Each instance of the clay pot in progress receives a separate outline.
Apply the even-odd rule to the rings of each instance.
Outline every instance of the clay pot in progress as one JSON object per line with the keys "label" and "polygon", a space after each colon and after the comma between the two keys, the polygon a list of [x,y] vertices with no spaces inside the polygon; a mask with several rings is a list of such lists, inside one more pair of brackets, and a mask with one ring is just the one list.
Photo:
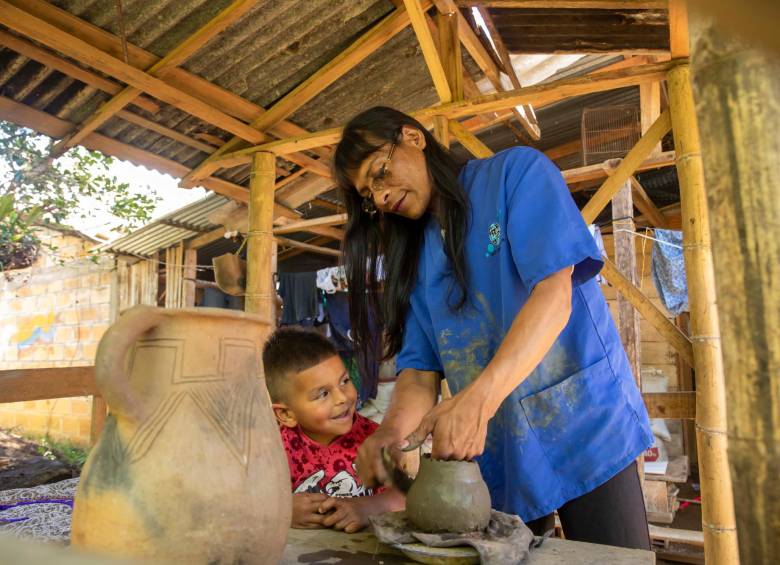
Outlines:
{"label": "clay pot in progress", "polygon": [[84,467],[74,506],[71,538],[73,546],[119,555],[189,564],[279,563],[291,518],[291,493],[288,465],[264,383],[259,353],[271,326],[258,316],[218,309],[167,309],[137,306],[126,311],[106,333],[98,348],[95,371],[97,385],[110,409],[105,426]]}
{"label": "clay pot in progress", "polygon": [[470,461],[453,461],[435,460],[426,455],[421,458],[419,471],[407,495],[406,502],[406,511],[407,517],[414,527],[429,533],[443,532],[464,533],[486,529],[490,520],[491,512],[491,501],[488,489],[482,477],[477,463]]}

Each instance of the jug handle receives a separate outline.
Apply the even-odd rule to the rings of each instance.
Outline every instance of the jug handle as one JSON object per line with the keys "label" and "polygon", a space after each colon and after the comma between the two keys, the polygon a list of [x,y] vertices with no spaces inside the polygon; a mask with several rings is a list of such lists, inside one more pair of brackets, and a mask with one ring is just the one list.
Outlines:
{"label": "jug handle", "polygon": [[143,404],[129,385],[129,380],[125,370],[125,363],[128,352],[140,336],[159,325],[166,314],[165,310],[149,306],[139,305],[126,310],[121,316],[106,332],[100,342],[97,350],[95,370],[96,385],[112,412],[118,412],[137,420],[143,419]]}

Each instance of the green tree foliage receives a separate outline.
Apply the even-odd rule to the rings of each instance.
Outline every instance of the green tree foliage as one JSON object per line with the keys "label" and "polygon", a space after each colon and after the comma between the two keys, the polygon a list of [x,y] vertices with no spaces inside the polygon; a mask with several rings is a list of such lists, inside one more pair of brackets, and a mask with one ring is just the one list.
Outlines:
{"label": "green tree foliage", "polygon": [[100,153],[80,147],[73,148],[60,158],[52,160],[48,156],[54,140],[12,123],[0,121],[0,268],[4,270],[29,266],[34,259],[41,244],[36,232],[40,225],[61,225],[70,219],[94,217],[96,203],[123,223],[126,229],[131,229],[149,220],[157,201],[155,193],[138,194],[132,191],[128,183],[119,182],[108,170],[114,159]]}

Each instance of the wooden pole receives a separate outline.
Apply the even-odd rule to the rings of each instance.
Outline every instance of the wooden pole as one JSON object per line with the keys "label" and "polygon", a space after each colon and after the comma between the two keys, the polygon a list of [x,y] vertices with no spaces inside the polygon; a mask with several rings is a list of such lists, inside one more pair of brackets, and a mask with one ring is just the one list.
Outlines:
{"label": "wooden pole", "polygon": [[710,230],[698,127],[694,110],[694,103],[689,77],[689,65],[683,62],[669,71],[668,84],[680,190],[684,254],[688,285],[691,322],[691,340],[693,345],[697,392],[697,414],[696,421],[700,479],[702,498],[702,524],[704,535],[705,559],[712,565],[738,563],[738,552],[731,479],[727,456],[726,403],[718,314],[716,308],[714,275],[710,242]]}
{"label": "wooden pole", "polygon": [[274,153],[261,152],[254,155],[250,179],[249,218],[249,228],[247,238],[247,279],[245,299],[245,311],[260,314],[270,320],[275,318],[275,294],[272,281],[272,266],[274,246],[273,223],[275,170],[276,160]]}
{"label": "wooden pole", "polygon": [[[612,200],[612,213],[614,233],[615,263],[622,274],[631,281],[633,285],[639,287],[640,283],[636,261],[636,249],[634,237],[636,227],[633,217],[634,209],[632,195],[632,184],[627,180]],[[641,392],[641,346],[640,315],[638,311],[622,293],[617,293],[617,327],[638,387]],[[641,454],[637,459],[637,469],[640,477],[640,481],[644,482],[644,459]]]}
{"label": "wooden pole", "polygon": [[[633,233],[637,230],[633,218],[633,203],[631,182],[627,181],[612,200],[612,213],[614,232],[615,264],[623,275],[631,281],[633,285],[639,287],[639,279],[637,271],[635,242]],[[617,319],[619,332],[638,386],[641,386],[641,356],[640,317],[639,313],[622,293],[618,293],[617,297],[618,313]]]}
{"label": "wooden pole", "polygon": [[449,120],[444,116],[434,116],[434,136],[438,142],[446,148],[450,148],[450,135]]}
{"label": "wooden pole", "polygon": [[692,62],[697,108],[700,120],[708,204],[712,214],[712,236],[718,313],[722,322],[728,425],[728,459],[735,482],[733,487],[742,563],[780,563],[780,388],[780,136],[780,68],[777,57],[738,42],[709,21],[693,27]]}

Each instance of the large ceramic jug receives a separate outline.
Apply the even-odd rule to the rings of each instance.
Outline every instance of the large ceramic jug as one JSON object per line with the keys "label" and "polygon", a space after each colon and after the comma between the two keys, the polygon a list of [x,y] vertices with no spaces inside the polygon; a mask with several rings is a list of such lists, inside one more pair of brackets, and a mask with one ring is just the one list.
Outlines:
{"label": "large ceramic jug", "polygon": [[257,316],[219,309],[168,309],[139,306],[127,310],[105,334],[98,348],[95,371],[97,385],[110,408],[105,427],[84,468],[73,508],[72,545],[104,552],[190,564],[277,563],[282,553],[291,517],[291,492],[288,465],[263,379],[260,350],[269,331],[269,322]]}

